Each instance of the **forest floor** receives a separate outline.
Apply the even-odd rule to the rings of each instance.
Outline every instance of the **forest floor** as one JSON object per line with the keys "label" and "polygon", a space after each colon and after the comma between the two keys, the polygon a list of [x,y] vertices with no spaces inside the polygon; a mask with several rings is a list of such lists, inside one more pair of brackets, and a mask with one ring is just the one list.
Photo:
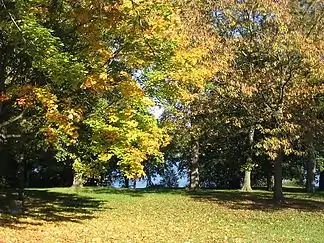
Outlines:
{"label": "forest floor", "polygon": [[54,188],[52,189],[28,189],[26,193],[27,197],[26,203],[27,213],[22,216],[12,216],[2,213],[0,217],[0,242],[136,242],[324,242],[324,194],[311,195],[298,192],[285,192],[286,202],[282,207],[274,206],[271,199],[272,194],[264,191],[256,191],[250,194],[237,191],[219,190],[200,190],[196,192],[189,192],[185,190],[166,190],[85,188],[76,190],[69,188]]}

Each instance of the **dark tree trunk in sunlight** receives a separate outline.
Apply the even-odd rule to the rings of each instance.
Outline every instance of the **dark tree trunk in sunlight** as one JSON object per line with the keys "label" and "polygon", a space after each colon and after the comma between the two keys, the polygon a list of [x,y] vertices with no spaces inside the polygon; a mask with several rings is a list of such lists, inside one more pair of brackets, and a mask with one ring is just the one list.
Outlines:
{"label": "dark tree trunk in sunlight", "polygon": [[277,155],[274,166],[274,193],[273,198],[277,203],[281,203],[285,200],[284,199],[282,187],[282,169],[283,153],[282,148],[280,148]]}
{"label": "dark tree trunk in sunlight", "polygon": [[192,190],[199,188],[199,142],[197,141],[195,141],[192,150],[192,155],[190,167],[190,183],[189,185],[190,189],[194,189]]}
{"label": "dark tree trunk in sunlight", "polygon": [[320,173],[319,186],[319,190],[324,191],[324,171],[321,171]]}
{"label": "dark tree trunk in sunlight", "polygon": [[152,177],[149,175],[147,175],[146,183],[146,187],[149,188],[153,186],[153,184]]}
{"label": "dark tree trunk in sunlight", "polygon": [[135,178],[133,181],[133,188],[136,189],[136,184],[137,180]]}
{"label": "dark tree trunk in sunlight", "polygon": [[129,179],[126,177],[124,177],[124,184],[125,188],[129,188]]}

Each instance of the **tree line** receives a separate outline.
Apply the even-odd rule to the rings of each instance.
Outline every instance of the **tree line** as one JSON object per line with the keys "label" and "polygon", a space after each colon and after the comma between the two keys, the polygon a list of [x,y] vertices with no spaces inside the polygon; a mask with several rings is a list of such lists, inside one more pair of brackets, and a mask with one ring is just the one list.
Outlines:
{"label": "tree line", "polygon": [[[56,178],[54,185],[81,185],[96,180],[111,180],[113,171],[126,180],[145,178],[151,183],[153,177],[159,174],[172,184],[173,164],[188,175],[190,188],[206,187],[229,188],[242,187],[242,191],[251,191],[252,185],[265,185],[274,191],[274,199],[278,202],[283,201],[282,178],[293,179],[303,183],[305,177],[307,192],[315,192],[315,176],[322,166],[323,119],[324,35],[324,3],[316,0],[272,1],[265,0],[249,1],[219,1],[199,0],[195,1],[87,0],[16,1],[0,0],[0,127],[1,185],[23,188],[34,179],[41,185],[45,180],[40,177]],[[158,120],[151,111],[157,106],[164,110]]]}

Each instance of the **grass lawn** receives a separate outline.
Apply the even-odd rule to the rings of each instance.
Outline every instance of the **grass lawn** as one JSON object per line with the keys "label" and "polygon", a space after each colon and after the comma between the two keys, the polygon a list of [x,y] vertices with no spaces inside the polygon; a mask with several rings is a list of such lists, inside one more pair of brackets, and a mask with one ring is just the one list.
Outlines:
{"label": "grass lawn", "polygon": [[2,213],[0,217],[0,242],[324,242],[324,194],[317,194],[313,196],[296,192],[286,192],[287,201],[282,208],[274,207],[271,200],[272,194],[264,191],[256,191],[251,194],[242,193],[237,191],[203,190],[192,193],[182,190],[136,190],[93,188],[86,188],[75,190],[68,188],[56,188],[52,189],[28,189],[26,204],[28,210],[25,216],[15,217]]}

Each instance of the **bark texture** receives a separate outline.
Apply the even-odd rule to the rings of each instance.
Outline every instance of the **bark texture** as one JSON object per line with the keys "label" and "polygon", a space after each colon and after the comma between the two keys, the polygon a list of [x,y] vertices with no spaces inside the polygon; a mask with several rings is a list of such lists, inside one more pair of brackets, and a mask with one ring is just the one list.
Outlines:
{"label": "bark texture", "polygon": [[319,186],[319,190],[324,191],[324,171],[321,171],[320,173]]}
{"label": "bark texture", "polygon": [[245,173],[244,178],[244,180],[243,185],[241,191],[248,192],[252,192],[251,181],[251,170],[245,170],[244,175]]}
{"label": "bark texture", "polygon": [[282,149],[280,149],[277,156],[274,167],[274,194],[273,199],[278,203],[282,203],[284,200],[283,192],[282,187],[282,169],[283,153]]}
{"label": "bark texture", "polygon": [[189,184],[190,189],[194,189],[192,190],[199,188],[199,142],[195,140],[192,151],[192,156],[190,168],[190,186]]}
{"label": "bark texture", "polygon": [[244,170],[244,176],[243,185],[241,189],[241,191],[248,192],[252,192],[251,181],[251,173],[253,165],[253,161],[252,154],[253,149],[252,147],[254,142],[254,138],[255,128],[253,127],[251,127],[248,135],[248,139],[249,149],[247,159]]}
{"label": "bark texture", "polygon": [[79,188],[83,186],[83,182],[84,182],[81,174],[76,172],[74,174],[72,187]]}

